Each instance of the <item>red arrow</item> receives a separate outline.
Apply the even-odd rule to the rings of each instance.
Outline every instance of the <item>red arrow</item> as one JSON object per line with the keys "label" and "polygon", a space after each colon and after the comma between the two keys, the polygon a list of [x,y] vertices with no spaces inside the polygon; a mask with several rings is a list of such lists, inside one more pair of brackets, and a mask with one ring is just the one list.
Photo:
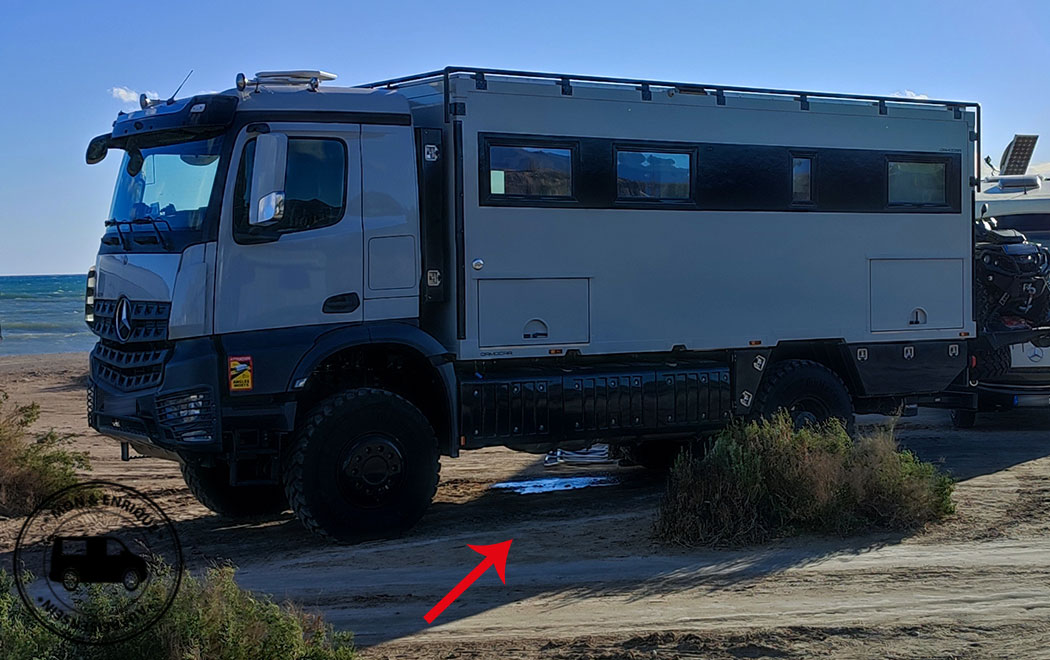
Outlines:
{"label": "red arrow", "polygon": [[491,566],[495,566],[498,575],[503,583],[506,583],[505,573],[507,559],[512,539],[497,544],[487,545],[467,545],[473,550],[485,556],[485,558],[429,611],[423,616],[429,625]]}

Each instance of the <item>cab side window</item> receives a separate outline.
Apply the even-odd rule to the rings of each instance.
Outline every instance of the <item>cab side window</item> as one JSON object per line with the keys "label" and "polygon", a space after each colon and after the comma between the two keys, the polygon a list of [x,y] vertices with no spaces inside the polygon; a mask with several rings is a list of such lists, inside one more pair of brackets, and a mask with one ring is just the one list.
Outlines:
{"label": "cab side window", "polygon": [[[287,233],[310,230],[333,225],[344,216],[346,204],[347,152],[345,143],[340,140],[324,138],[289,138],[286,165],[284,216],[278,223],[264,228],[268,233]],[[255,144],[254,139],[245,144],[238,168],[233,199],[233,224],[235,233],[251,234],[253,229],[248,223]]]}

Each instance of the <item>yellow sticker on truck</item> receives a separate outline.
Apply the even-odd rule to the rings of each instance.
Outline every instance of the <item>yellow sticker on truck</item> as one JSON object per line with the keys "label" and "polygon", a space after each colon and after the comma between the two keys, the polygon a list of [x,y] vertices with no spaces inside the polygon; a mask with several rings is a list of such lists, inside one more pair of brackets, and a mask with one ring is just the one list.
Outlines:
{"label": "yellow sticker on truck", "polygon": [[232,356],[228,358],[229,370],[229,388],[231,392],[244,391],[251,391],[253,388],[253,375],[252,358],[249,356]]}

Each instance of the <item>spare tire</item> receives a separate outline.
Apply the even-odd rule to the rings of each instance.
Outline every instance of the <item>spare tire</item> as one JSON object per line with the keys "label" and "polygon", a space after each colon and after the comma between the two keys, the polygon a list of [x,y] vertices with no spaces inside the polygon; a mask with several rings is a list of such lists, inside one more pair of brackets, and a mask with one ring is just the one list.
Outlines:
{"label": "spare tire", "polygon": [[1012,359],[1009,346],[991,350],[983,350],[975,352],[976,366],[970,370],[970,377],[979,381],[986,381],[1005,375],[1010,369],[1012,365]]}

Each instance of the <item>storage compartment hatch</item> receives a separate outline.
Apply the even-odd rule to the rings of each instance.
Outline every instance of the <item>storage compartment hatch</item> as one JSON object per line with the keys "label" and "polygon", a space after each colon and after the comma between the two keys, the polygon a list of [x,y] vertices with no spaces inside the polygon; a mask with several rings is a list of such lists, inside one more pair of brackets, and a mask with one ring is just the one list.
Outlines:
{"label": "storage compartment hatch", "polygon": [[964,264],[963,259],[871,259],[870,263],[870,311],[872,332],[951,329],[963,328],[965,307]]}
{"label": "storage compartment hatch", "polygon": [[479,346],[484,347],[588,343],[589,339],[589,280],[585,278],[567,278],[563,279],[484,279],[478,281],[478,298]]}

